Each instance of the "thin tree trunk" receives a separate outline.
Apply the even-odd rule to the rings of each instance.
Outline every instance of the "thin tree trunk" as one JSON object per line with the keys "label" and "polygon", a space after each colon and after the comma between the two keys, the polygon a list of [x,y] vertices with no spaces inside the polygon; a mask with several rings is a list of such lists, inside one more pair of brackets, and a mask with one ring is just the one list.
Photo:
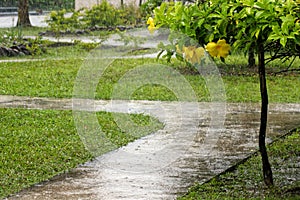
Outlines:
{"label": "thin tree trunk", "polygon": [[29,5],[28,0],[19,0],[18,11],[18,19],[17,26],[21,26],[23,27],[28,26],[26,27],[31,26],[30,20],[29,17]]}
{"label": "thin tree trunk", "polygon": [[263,175],[264,181],[267,186],[269,186],[273,185],[273,177],[271,167],[269,161],[265,142],[268,114],[268,97],[266,81],[265,68],[264,46],[262,41],[258,39],[258,62],[259,60],[258,66],[260,83],[261,103],[261,118],[260,122],[259,139],[259,149],[261,154],[263,169]]}
{"label": "thin tree trunk", "polygon": [[255,66],[255,61],[254,48],[250,48],[248,51],[248,67],[252,67],[251,68]]}

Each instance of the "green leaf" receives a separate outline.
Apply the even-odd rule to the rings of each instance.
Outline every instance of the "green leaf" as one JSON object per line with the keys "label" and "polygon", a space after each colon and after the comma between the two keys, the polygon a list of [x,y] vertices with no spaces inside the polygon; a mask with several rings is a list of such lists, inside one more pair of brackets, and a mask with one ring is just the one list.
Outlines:
{"label": "green leaf", "polygon": [[262,15],[263,15],[265,11],[257,11],[255,16],[256,18],[260,18],[261,16]]}
{"label": "green leaf", "polygon": [[218,14],[211,14],[207,17],[210,18],[223,18]]}
{"label": "green leaf", "polygon": [[246,7],[246,12],[249,16],[251,14],[252,8],[248,7]]}
{"label": "green leaf", "polygon": [[214,34],[210,34],[209,39],[208,39],[210,42],[214,40]]}
{"label": "green leaf", "polygon": [[258,29],[255,34],[255,35],[257,39],[259,35],[261,30],[259,29]]}
{"label": "green leaf", "polygon": [[271,41],[275,41],[281,38],[283,36],[280,36],[276,34],[271,34],[268,38],[267,40]]}
{"label": "green leaf", "polygon": [[204,24],[204,28],[208,30],[208,31],[212,31],[212,29],[211,25],[207,24]]}
{"label": "green leaf", "polygon": [[280,39],[280,43],[284,48],[286,45],[287,41],[287,37],[286,36],[282,36]]}
{"label": "green leaf", "polygon": [[180,61],[184,61],[184,59],[182,55],[177,53],[175,55],[176,59]]}
{"label": "green leaf", "polygon": [[206,19],[200,19],[197,24],[198,27],[201,27],[205,20]]}

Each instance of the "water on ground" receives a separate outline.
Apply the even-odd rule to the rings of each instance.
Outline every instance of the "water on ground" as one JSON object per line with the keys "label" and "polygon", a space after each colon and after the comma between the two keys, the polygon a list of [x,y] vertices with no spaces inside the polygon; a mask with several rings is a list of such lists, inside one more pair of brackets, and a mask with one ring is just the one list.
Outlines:
{"label": "water on ground", "polygon": [[[219,105],[211,103],[176,102],[142,101],[92,101],[95,111],[105,111],[127,113],[140,113],[149,114],[157,118],[165,124],[164,129],[135,141],[126,146],[98,157],[93,161],[80,166],[68,173],[55,177],[51,180],[37,185],[7,199],[129,199],[173,199],[182,194],[196,181],[203,182],[228,168],[257,150],[257,137],[260,117],[258,104],[244,103],[232,103],[226,104],[226,113],[224,123],[215,127],[212,123],[212,117],[211,108]],[[294,128],[300,125],[300,104],[270,104],[270,110],[268,128],[268,142]],[[25,107],[31,109],[71,109],[74,104],[69,100],[1,96],[0,107]],[[79,104],[75,107],[84,112],[86,105],[80,106],[81,101],[74,101]]]}

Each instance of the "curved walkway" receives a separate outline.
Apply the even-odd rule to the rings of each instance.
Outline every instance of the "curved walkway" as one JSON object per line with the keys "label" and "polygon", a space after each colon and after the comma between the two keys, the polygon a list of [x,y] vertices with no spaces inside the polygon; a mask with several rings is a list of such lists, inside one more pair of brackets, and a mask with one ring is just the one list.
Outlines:
{"label": "curved walkway", "polygon": [[[207,103],[177,102],[142,101],[89,101],[90,105],[84,104],[75,107],[80,109],[78,110],[119,112],[126,113],[143,113],[153,115],[165,124],[164,129],[135,141],[126,146],[96,158],[93,162],[80,166],[69,173],[56,177],[52,180],[35,186],[7,199],[111,199],[173,199],[177,196],[186,192],[188,187],[195,181],[203,182],[228,168],[240,160],[257,150],[257,135],[259,123],[259,105],[247,103],[230,103],[226,105],[226,116],[223,127],[213,127],[210,119],[219,113],[213,111],[217,104]],[[300,104],[271,104],[270,109],[268,129],[268,142],[300,124]],[[0,96],[0,107],[19,107],[31,109],[73,109],[75,104],[82,101],[73,101],[69,99],[56,99],[4,96]]]}
{"label": "curved walkway", "polygon": [[[0,27],[2,28],[6,28],[15,27],[17,23],[18,18],[17,15],[13,15],[11,16],[0,16]],[[30,15],[30,20],[33,26],[44,27],[48,26],[47,25],[47,23],[45,21],[48,16],[49,15]]]}

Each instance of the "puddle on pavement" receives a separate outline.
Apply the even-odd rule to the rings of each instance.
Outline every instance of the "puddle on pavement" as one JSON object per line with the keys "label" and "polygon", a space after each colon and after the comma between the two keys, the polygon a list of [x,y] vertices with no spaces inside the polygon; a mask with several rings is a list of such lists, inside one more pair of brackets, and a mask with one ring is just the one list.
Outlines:
{"label": "puddle on pavement", "polygon": [[58,110],[67,109],[72,109],[71,102],[71,100],[64,99],[60,99],[40,98],[35,98],[16,96],[0,95],[0,107],[5,108],[15,108],[34,109],[60,109]]}
{"label": "puddle on pavement", "polygon": [[[65,174],[55,177],[51,180],[37,185],[21,192],[7,199],[10,199],[77,199],[173,199],[187,191],[188,187],[194,184],[195,181],[204,182],[219,173],[225,170],[250,154],[257,150],[257,134],[259,126],[259,105],[255,104],[228,104],[225,125],[214,146],[206,152],[206,147],[204,141],[205,134],[207,130],[209,119],[204,117],[197,125],[197,129],[193,137],[193,141],[186,142],[181,140],[175,141],[177,145],[170,145],[166,156],[171,152],[180,155],[177,159],[159,168],[155,168],[164,160],[155,160],[156,156],[142,154],[138,147],[146,146],[149,142],[153,151],[160,148],[159,144],[162,137],[157,133],[140,139],[120,149],[108,153]],[[292,105],[271,105],[270,109],[268,129],[268,142],[270,142],[275,138],[300,125],[300,106],[296,104]],[[181,128],[186,129],[183,133],[189,134],[189,129],[193,129],[193,123],[187,123]],[[133,153],[126,157],[123,150]],[[145,103],[142,107],[150,103],[144,102]],[[189,144],[188,148],[185,144]]]}

